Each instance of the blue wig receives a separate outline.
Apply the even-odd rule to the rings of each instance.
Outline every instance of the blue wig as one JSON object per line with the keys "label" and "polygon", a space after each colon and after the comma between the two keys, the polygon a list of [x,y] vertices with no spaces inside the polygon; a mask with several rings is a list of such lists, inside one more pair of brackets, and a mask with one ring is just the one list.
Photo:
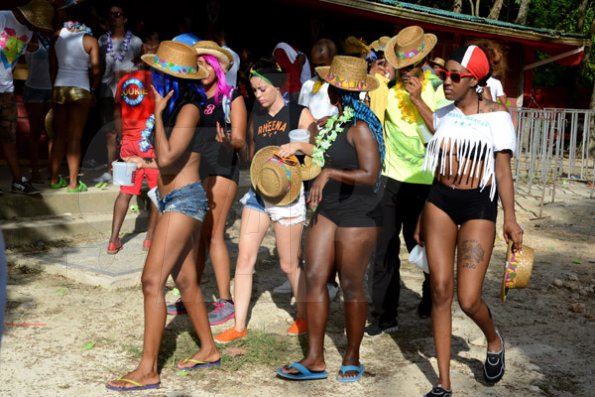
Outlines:
{"label": "blue wig", "polygon": [[173,76],[166,74],[156,70],[152,70],[152,81],[155,88],[161,96],[166,96],[169,91],[173,90],[173,96],[169,101],[166,109],[165,110],[164,119],[170,121],[175,115],[175,111],[184,99],[185,100],[203,105],[206,98],[206,96],[203,85],[198,81],[177,78]]}

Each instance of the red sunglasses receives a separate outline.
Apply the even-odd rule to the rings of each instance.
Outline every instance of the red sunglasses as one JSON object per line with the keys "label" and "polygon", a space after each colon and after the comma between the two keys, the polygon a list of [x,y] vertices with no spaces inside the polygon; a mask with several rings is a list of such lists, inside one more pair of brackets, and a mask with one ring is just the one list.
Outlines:
{"label": "red sunglasses", "polygon": [[438,73],[439,78],[444,81],[448,78],[450,78],[452,82],[456,83],[460,82],[462,78],[467,77],[474,77],[474,75],[470,73],[452,72],[442,69],[438,69],[437,73]]}

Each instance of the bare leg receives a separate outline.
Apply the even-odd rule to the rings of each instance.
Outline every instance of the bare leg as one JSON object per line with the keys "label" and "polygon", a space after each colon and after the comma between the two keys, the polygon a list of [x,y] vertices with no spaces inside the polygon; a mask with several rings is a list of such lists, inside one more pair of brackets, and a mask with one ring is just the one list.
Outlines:
{"label": "bare leg", "polygon": [[282,270],[286,273],[292,287],[296,301],[297,309],[296,318],[300,319],[305,318],[306,304],[304,300],[305,296],[305,281],[301,275],[301,269],[299,265],[299,255],[301,243],[301,236],[303,229],[303,223],[299,223],[290,225],[284,225],[275,221],[274,226],[276,241],[276,245],[279,256],[280,265]]}
{"label": "bare leg", "polygon": [[501,342],[498,336],[487,306],[482,299],[482,288],[486,273],[492,253],[496,230],[495,223],[487,220],[471,220],[462,225],[459,234],[459,240],[457,246],[457,288],[459,304],[461,308],[481,329],[488,341],[488,350],[496,352],[501,350]]}
{"label": "bare leg", "polygon": [[424,237],[430,272],[430,280],[432,296],[432,309],[431,314],[434,339],[439,372],[438,381],[445,389],[450,389],[450,371],[452,322],[451,306],[454,294],[454,256],[457,237],[457,227],[446,213],[431,203],[427,203],[422,216]]}
{"label": "bare leg", "polygon": [[[194,256],[193,247],[198,237],[200,222],[185,215],[174,212],[168,212],[160,216],[155,232],[155,239],[148,254],[142,276],[144,303],[145,323],[143,353],[141,360],[137,368],[123,377],[145,384],[158,383],[160,378],[157,370],[157,361],[166,318],[166,310],[163,289],[168,276],[177,268],[186,268],[190,265],[189,271],[194,271]],[[131,387],[132,385],[115,379],[108,384],[118,387]],[[192,307],[194,318],[201,317],[196,312],[198,305],[188,302]],[[195,296],[190,296],[190,300],[195,299],[198,303],[198,296],[195,291]],[[186,290],[186,300],[189,296],[187,288]]]}
{"label": "bare leg", "polygon": [[119,234],[127,213],[132,195],[120,192],[117,197],[114,203],[112,226],[111,236],[110,237],[109,242],[114,243],[119,241]]}
{"label": "bare leg", "polygon": [[247,318],[252,289],[253,273],[258,254],[258,250],[263,240],[265,234],[270,224],[270,218],[263,212],[253,209],[245,207],[242,214],[240,231],[238,260],[237,260],[234,284],[235,324],[235,330],[241,331],[245,330],[247,326]]}
{"label": "bare leg", "polygon": [[108,167],[107,172],[111,172],[112,168],[112,162],[116,160],[117,154],[116,132],[112,130],[106,132],[107,159],[108,163],[107,165]]}
{"label": "bare leg", "polygon": [[68,122],[67,106],[65,105],[53,104],[54,114],[54,118],[53,122],[54,126],[54,135],[51,152],[50,165],[51,178],[50,183],[57,183],[60,170],[61,163],[64,157],[66,150],[66,145]]}
{"label": "bare leg", "polygon": [[30,129],[28,144],[30,165],[31,167],[31,179],[38,181],[42,178],[39,172],[39,144],[41,132],[43,128],[44,117],[49,108],[49,104],[45,103],[26,103],[25,105],[29,119]]}
{"label": "bare leg", "polygon": [[[345,319],[347,339],[347,348],[341,365],[360,365],[359,358],[359,351],[364,332],[368,305],[364,290],[364,275],[378,235],[378,227],[359,227],[357,228],[338,228],[336,235],[335,248],[336,262],[345,303]],[[356,371],[347,371],[339,374],[340,378],[351,378],[358,375]]]}
{"label": "bare leg", "polygon": [[70,181],[68,187],[70,189],[74,189],[78,187],[78,178],[81,156],[81,140],[90,107],[90,100],[84,99],[85,100],[80,100],[68,105],[68,136],[66,156],[69,170]]}
{"label": "bare leg", "polygon": [[212,262],[218,289],[220,299],[231,300],[230,281],[230,259],[228,250],[224,240],[226,220],[236,195],[237,191],[237,184],[232,180],[222,177],[216,177],[209,177],[203,180],[203,185],[207,193],[211,209],[204,224],[201,242],[201,250],[199,251],[197,268],[202,268],[206,259],[206,246],[208,250]]}
{"label": "bare leg", "polygon": [[150,201],[149,208],[148,229],[145,238],[147,240],[152,240],[155,228],[157,224],[159,213],[155,205],[151,202]]}
{"label": "bare leg", "polygon": [[[335,244],[335,233],[338,227],[327,218],[318,215],[314,224],[308,229],[305,252],[306,256],[305,276],[307,291],[307,308],[306,312],[308,325],[308,348],[306,357],[299,362],[309,369],[315,371],[323,371],[326,367],[324,356],[324,338],[329,312],[329,299],[326,285],[330,275],[334,272],[335,254],[334,250]],[[288,373],[297,373],[296,370],[285,367],[284,371]]]}

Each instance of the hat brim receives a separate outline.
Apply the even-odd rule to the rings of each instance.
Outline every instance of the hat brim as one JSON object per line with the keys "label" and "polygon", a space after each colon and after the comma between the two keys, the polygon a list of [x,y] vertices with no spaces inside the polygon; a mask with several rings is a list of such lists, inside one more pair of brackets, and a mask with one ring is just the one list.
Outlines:
{"label": "hat brim", "polygon": [[158,64],[155,64],[154,61],[156,54],[145,54],[141,56],[141,60],[147,64],[150,67],[177,78],[193,80],[198,80],[203,79],[209,76],[209,72],[202,66],[197,64],[197,71],[193,73],[183,73],[175,72],[165,68]]}
{"label": "hat brim", "polygon": [[211,55],[217,58],[220,64],[226,72],[233,65],[233,58],[230,53],[225,50],[226,49],[219,50],[207,48],[199,48],[195,46],[194,47],[198,55]]}
{"label": "hat brim", "polygon": [[371,75],[368,74],[366,77],[365,88],[360,89],[355,87],[345,87],[333,81],[327,79],[328,73],[332,66],[320,66],[315,68],[315,70],[319,77],[323,80],[335,87],[346,91],[359,92],[365,91],[367,92],[375,90],[379,87],[379,83],[377,79]]}
{"label": "hat brim", "polygon": [[[267,146],[256,152],[252,160],[250,168],[250,178],[252,187],[257,191],[259,191],[257,186],[259,185],[260,172],[263,168],[264,164],[279,151],[280,147],[276,146]],[[291,155],[291,159],[296,162],[295,173],[292,172],[292,176],[297,177],[292,182],[289,190],[285,195],[275,198],[262,197],[269,203],[279,206],[289,205],[298,198],[302,187],[302,181],[298,158]]]}
{"label": "hat brim", "polygon": [[508,275],[509,273],[510,260],[512,256],[512,242],[510,242],[507,251],[503,277],[502,279],[500,296],[502,303],[506,302],[508,291],[511,289],[517,289],[524,288],[528,285],[532,272],[534,261],[534,249],[524,244],[523,247],[522,252],[516,254],[518,263],[514,278],[514,286],[507,286]]}
{"label": "hat brim", "polygon": [[41,10],[41,14],[37,13],[37,15],[34,11],[24,8],[17,7],[16,10],[18,10],[24,19],[31,25],[37,29],[46,32],[53,32],[54,28],[52,22],[53,14],[53,9],[50,4],[52,18],[48,18],[48,16],[45,10]]}
{"label": "hat brim", "polygon": [[404,60],[399,58],[396,53],[395,48],[397,36],[392,37],[386,45],[385,50],[385,57],[388,62],[396,69],[400,69],[416,63],[426,57],[432,51],[435,46],[437,42],[437,36],[430,33],[424,34],[424,39],[426,43],[425,49],[418,54],[410,58]]}
{"label": "hat brim", "polygon": [[303,181],[308,181],[313,179],[317,177],[321,172],[321,167],[314,162],[311,156],[305,155],[303,164],[301,164],[300,169],[301,173],[301,177]]}

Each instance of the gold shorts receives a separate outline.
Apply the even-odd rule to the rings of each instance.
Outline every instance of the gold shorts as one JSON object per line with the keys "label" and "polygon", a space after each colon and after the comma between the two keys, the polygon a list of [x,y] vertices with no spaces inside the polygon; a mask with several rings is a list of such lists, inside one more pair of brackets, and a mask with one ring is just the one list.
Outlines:
{"label": "gold shorts", "polygon": [[78,87],[66,86],[62,86],[58,87],[54,87],[53,92],[53,102],[57,104],[65,104],[87,99],[90,100],[92,97],[90,91]]}

